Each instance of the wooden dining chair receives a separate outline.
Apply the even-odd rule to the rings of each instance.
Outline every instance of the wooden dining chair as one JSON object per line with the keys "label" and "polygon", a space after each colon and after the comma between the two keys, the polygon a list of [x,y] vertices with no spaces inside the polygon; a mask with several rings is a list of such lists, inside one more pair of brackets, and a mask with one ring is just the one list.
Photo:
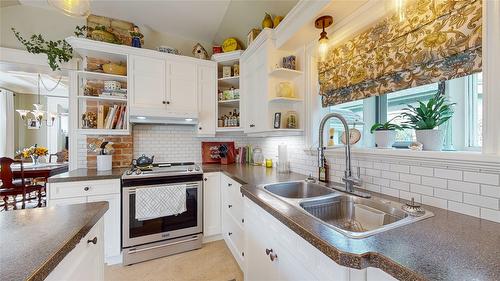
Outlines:
{"label": "wooden dining chair", "polygon": [[[0,187],[0,198],[2,198],[4,202],[4,210],[7,210],[9,202],[8,203],[9,196],[13,196],[13,208],[17,209],[17,204],[16,198],[18,195],[22,195],[22,208],[25,208],[26,199],[26,195],[33,192],[38,192],[38,207],[41,207],[42,203],[42,191],[45,187],[41,185],[28,185],[26,180],[24,176],[24,171],[23,162],[6,157],[0,157],[0,179],[2,183]],[[14,163],[20,163],[21,175],[21,179],[15,179],[12,171],[11,166]]]}

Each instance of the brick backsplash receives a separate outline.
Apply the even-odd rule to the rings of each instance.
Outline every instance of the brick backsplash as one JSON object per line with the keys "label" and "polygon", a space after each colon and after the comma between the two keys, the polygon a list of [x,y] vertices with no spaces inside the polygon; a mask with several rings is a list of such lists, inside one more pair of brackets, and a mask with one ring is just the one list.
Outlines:
{"label": "brick backsplash", "polygon": [[[412,198],[421,203],[493,221],[500,222],[500,172],[490,171],[483,171],[468,167],[468,163],[460,163],[462,167],[449,165],[438,165],[431,162],[408,157],[389,158],[382,156],[366,155],[358,153],[353,150],[353,161],[354,172],[359,166],[363,183],[362,188],[373,191],[408,200]],[[317,177],[317,155],[305,149],[304,140],[302,136],[286,137],[253,138],[241,135],[211,138],[198,138],[192,126],[166,125],[134,125],[131,138],[133,145],[133,157],[137,157],[142,154],[155,155],[155,161],[159,162],[182,161],[190,161],[201,162],[201,141],[235,141],[236,146],[249,145],[261,147],[265,158],[272,158],[276,163],[279,144],[287,144],[288,148],[291,171],[305,175],[312,174]],[[331,168],[330,176],[332,181],[340,182],[345,169],[345,160],[342,149],[327,151],[327,159]],[[79,166],[87,166],[86,162],[90,159],[81,160],[80,156],[85,154],[81,150],[87,141],[79,139]],[[88,166],[94,163],[90,161]]]}
{"label": "brick backsplash", "polygon": [[[86,138],[86,144],[93,143],[96,139],[103,138],[107,141],[113,142],[114,152],[112,156],[112,164],[113,168],[117,168],[126,167],[130,166],[130,164],[133,158],[133,136],[93,136]],[[95,153],[87,153],[86,162],[87,168],[96,168],[96,159],[97,157]]]}

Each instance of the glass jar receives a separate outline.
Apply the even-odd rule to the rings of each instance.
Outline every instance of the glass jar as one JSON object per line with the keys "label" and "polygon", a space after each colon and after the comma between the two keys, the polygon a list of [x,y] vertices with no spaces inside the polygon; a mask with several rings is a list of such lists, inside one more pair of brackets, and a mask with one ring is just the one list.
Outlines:
{"label": "glass jar", "polygon": [[258,166],[262,166],[264,163],[264,157],[261,148],[257,147],[253,149],[253,164]]}
{"label": "glass jar", "polygon": [[297,112],[295,111],[288,111],[286,114],[285,121],[286,119],[286,128],[291,129],[297,129],[298,127],[298,121]]}

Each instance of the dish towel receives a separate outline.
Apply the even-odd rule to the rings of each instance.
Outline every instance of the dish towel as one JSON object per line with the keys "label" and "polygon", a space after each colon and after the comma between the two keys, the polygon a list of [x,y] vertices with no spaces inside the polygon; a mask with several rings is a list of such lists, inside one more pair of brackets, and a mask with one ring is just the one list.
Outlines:
{"label": "dish towel", "polygon": [[136,194],[135,198],[136,202],[136,207],[135,218],[140,221],[148,220],[160,217],[175,215],[177,215],[186,211],[186,184],[181,185],[153,186],[145,188],[140,188],[136,189]]}

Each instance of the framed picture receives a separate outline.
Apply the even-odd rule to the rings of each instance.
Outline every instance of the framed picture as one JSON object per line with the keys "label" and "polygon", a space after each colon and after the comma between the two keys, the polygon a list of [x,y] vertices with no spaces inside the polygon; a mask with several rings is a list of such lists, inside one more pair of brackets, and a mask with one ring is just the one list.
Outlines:
{"label": "framed picture", "polygon": [[276,112],[274,115],[274,120],[273,125],[274,129],[278,129],[281,128],[281,112]]}

